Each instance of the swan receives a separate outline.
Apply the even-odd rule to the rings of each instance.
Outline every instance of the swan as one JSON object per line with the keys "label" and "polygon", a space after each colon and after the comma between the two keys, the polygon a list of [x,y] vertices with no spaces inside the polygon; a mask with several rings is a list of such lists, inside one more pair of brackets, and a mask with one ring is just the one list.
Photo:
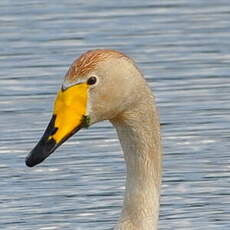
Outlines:
{"label": "swan", "polygon": [[55,101],[53,114],[50,122],[39,142],[29,154],[26,159],[26,165],[32,167],[40,163],[45,159],[59,146],[81,128],[88,127],[97,122],[104,120],[109,120],[116,129],[124,154],[127,169],[126,182],[126,187],[121,214],[118,222],[114,229],[117,230],[157,230],[160,201],[161,169],[161,149],[160,126],[158,114],[153,95],[144,78],[143,75],[131,58],[119,51],[106,49],[98,49],[86,52],[73,62],[65,76],[63,83]]}

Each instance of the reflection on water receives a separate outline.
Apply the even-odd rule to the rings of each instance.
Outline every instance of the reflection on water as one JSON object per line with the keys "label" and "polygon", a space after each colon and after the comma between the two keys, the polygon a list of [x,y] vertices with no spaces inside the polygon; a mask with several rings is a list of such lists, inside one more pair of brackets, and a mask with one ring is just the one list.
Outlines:
{"label": "reflection on water", "polygon": [[0,187],[0,228],[8,230],[55,229],[109,229],[114,225],[119,216],[124,188],[125,169],[120,147],[115,131],[108,122],[100,123],[87,130],[82,130],[78,136],[72,138],[44,163],[33,169],[25,168],[24,158],[40,137],[50,118],[54,96],[69,65],[79,54],[89,49],[102,47],[118,49],[135,58],[155,92],[161,115],[162,129],[164,144],[164,174],[162,190],[160,229],[222,230],[230,228],[230,206],[229,193],[230,171],[229,149],[230,107],[230,79],[229,75],[230,57],[230,20],[229,16],[230,5],[228,0],[211,1],[193,0],[137,1],[122,1],[118,4],[112,1],[79,1],[69,0],[65,1],[23,0],[16,3],[6,0],[0,2],[0,125]]}

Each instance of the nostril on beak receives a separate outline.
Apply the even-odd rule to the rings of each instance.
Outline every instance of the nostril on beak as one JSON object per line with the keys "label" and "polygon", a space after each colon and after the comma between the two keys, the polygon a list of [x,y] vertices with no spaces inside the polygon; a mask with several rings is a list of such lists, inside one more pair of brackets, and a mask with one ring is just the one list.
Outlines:
{"label": "nostril on beak", "polygon": [[58,128],[56,127],[55,126],[50,135],[52,136],[53,135],[57,132]]}
{"label": "nostril on beak", "polygon": [[55,140],[52,138],[47,142],[46,151],[50,152],[56,145],[57,144]]}

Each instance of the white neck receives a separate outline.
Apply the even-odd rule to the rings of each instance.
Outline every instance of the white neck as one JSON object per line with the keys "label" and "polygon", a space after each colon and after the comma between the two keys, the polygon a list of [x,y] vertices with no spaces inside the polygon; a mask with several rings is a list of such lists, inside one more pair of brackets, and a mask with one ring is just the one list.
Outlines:
{"label": "white neck", "polygon": [[157,226],[159,213],[159,205],[161,177],[161,155],[160,126],[156,109],[153,105],[153,99],[151,95],[149,95],[147,101],[145,96],[145,102],[140,102],[135,107],[121,115],[122,116],[111,121],[117,130],[124,154],[127,167],[127,172],[126,189],[122,212],[119,223],[115,229],[118,230],[157,230]]}

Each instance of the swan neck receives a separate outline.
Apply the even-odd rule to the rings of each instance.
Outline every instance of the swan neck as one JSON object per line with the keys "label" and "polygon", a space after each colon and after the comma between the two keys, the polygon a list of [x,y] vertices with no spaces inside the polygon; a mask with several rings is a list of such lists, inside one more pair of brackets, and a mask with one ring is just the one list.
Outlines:
{"label": "swan neck", "polygon": [[149,101],[143,103],[141,102],[133,109],[125,112],[122,116],[112,122],[116,129],[124,152],[124,156],[126,163],[127,169],[126,188],[121,217],[117,229],[122,230],[122,229],[129,230],[139,229],[140,230],[157,230],[157,226],[159,213],[159,204],[161,177],[161,153],[160,128],[158,116],[151,97]]}

